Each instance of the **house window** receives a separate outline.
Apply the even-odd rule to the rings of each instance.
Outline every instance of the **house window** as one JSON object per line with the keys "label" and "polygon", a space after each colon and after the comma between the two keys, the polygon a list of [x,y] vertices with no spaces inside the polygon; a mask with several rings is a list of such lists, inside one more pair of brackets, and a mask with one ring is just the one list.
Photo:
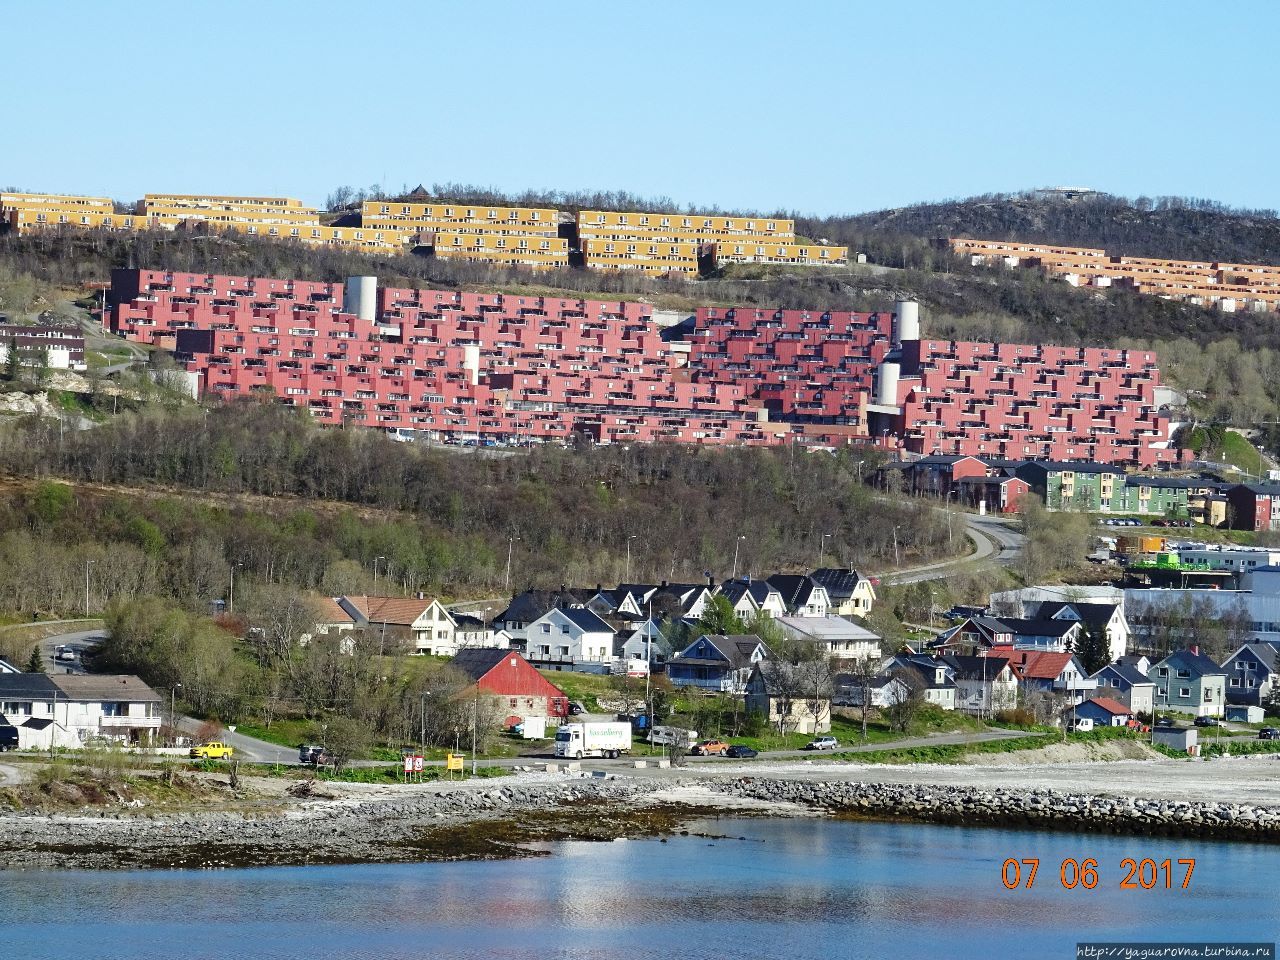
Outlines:
{"label": "house window", "polygon": [[542,632],[548,634],[551,632],[551,624],[542,624]]}
{"label": "house window", "polygon": [[1233,687],[1240,687],[1240,678],[1232,678],[1230,681],[1230,685]]}
{"label": "house window", "polygon": [[1203,703],[1212,703],[1213,701],[1212,688],[1205,688],[1203,692]]}
{"label": "house window", "polygon": [[1190,679],[1190,674],[1189,670],[1183,669],[1179,669],[1177,672],[1177,677],[1180,679]]}
{"label": "house window", "polygon": [[567,625],[561,625],[561,635],[567,635],[570,631],[570,627]]}
{"label": "house window", "polygon": [[1189,699],[1191,696],[1191,692],[1190,688],[1186,687],[1180,687],[1178,695],[1180,699]]}
{"label": "house window", "polygon": [[512,708],[516,708],[517,704],[517,698],[511,697],[513,698],[509,698],[509,706]]}

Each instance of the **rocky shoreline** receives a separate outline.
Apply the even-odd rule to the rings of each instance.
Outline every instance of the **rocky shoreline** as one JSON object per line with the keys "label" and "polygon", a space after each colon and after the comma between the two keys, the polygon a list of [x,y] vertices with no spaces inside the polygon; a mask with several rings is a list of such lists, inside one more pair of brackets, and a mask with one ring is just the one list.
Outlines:
{"label": "rocky shoreline", "polygon": [[1028,828],[1139,835],[1165,835],[1211,839],[1280,843],[1280,808],[1209,801],[1195,802],[1109,796],[1048,790],[985,790],[964,786],[950,786],[739,778],[716,784],[723,792],[764,802],[798,804],[843,817],[900,820],[969,826],[1012,826]]}
{"label": "rocky shoreline", "polygon": [[718,816],[829,816],[842,818],[1188,837],[1280,843],[1280,809],[1255,805],[1117,797],[1049,790],[982,790],[975,787],[736,776],[667,780],[560,776],[506,784],[490,782],[463,789],[406,791],[375,797],[319,798],[280,807],[171,814],[119,809],[105,814],[0,815],[0,869],[224,868],[245,866],[492,859],[539,855],[547,842],[673,835],[693,820]]}

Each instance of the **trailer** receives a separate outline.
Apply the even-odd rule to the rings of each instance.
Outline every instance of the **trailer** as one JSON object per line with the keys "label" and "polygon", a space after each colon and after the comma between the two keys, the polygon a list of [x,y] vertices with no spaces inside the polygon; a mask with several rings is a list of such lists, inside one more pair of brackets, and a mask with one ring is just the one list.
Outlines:
{"label": "trailer", "polygon": [[601,757],[616,758],[621,754],[630,752],[632,745],[632,731],[630,723],[614,722],[577,722],[564,724],[557,731],[555,742],[555,756],[567,758]]}

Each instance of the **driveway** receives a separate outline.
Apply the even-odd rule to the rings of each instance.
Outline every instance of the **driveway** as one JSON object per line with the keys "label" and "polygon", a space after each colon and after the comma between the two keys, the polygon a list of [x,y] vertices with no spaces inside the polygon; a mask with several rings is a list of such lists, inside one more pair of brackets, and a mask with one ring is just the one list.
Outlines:
{"label": "driveway", "polygon": [[997,517],[965,514],[965,531],[975,545],[975,551],[964,557],[919,566],[881,575],[881,581],[892,586],[945,578],[991,562],[1009,566],[1020,558],[1025,537],[1009,522]]}

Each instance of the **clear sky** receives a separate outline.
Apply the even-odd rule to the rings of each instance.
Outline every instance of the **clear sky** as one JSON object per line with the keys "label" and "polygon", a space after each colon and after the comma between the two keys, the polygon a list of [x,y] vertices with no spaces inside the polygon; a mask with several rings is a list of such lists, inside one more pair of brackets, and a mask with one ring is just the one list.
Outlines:
{"label": "clear sky", "polygon": [[459,182],[502,188],[610,189],[720,207],[836,213],[1047,185],[1088,186],[1124,195],[1191,195],[1239,206],[1280,208],[1280,110],[1269,43],[1280,34],[1280,3],[1100,2],[770,2],[690,0],[627,2],[366,2],[11,0],[4,4],[0,185],[136,199],[148,191],[288,195],[319,205],[334,187]]}

